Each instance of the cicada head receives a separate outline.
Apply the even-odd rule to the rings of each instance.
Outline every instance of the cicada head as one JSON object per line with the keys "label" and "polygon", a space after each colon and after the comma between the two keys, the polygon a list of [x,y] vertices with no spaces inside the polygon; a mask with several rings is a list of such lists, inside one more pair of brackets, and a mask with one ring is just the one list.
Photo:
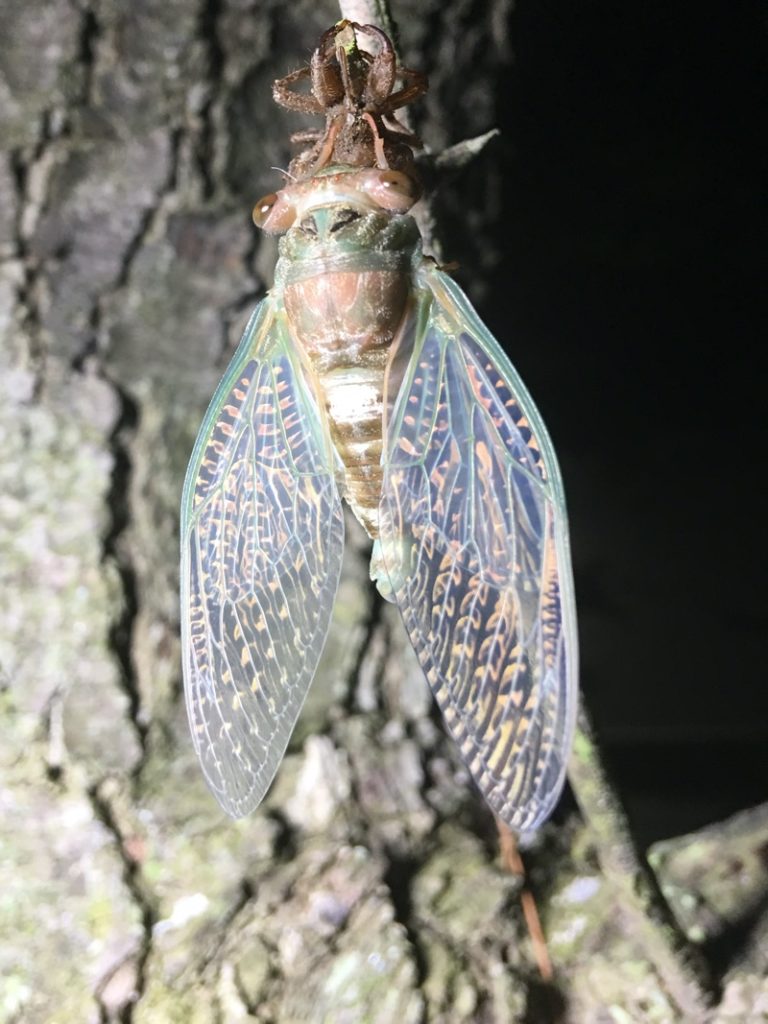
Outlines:
{"label": "cicada head", "polygon": [[[333,208],[359,212],[378,211],[400,214],[407,213],[420,196],[419,186],[412,177],[401,171],[374,169],[359,170],[333,167],[309,179],[293,182],[281,190],[261,198],[254,206],[253,219],[256,225],[271,234],[282,234],[295,225],[316,217],[317,211]],[[337,219],[335,228],[329,222],[328,231],[338,230],[343,226]]]}
{"label": "cicada head", "polygon": [[286,234],[280,245],[280,255],[293,265],[305,265],[309,261],[336,261],[355,254],[397,252],[412,252],[419,239],[415,223],[407,214],[420,195],[414,179],[403,172],[373,169],[333,168],[310,179],[293,183],[259,201],[253,211],[254,222],[269,234]]}

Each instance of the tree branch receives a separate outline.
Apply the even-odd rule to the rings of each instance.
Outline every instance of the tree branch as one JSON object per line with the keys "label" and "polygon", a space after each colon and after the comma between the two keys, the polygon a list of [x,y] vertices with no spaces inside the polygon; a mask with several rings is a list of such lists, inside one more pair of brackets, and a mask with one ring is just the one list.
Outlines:
{"label": "tree branch", "polygon": [[569,780],[596,847],[602,871],[615,889],[623,911],[667,988],[670,995],[685,1013],[701,1015],[711,1003],[711,982],[703,959],[680,929],[659,887],[654,874],[636,849],[625,813],[611,785],[596,743],[584,702],[580,696],[576,736],[569,766]]}
{"label": "tree branch", "polygon": [[[666,985],[669,993],[683,1012],[700,1014],[712,1003],[710,979],[703,959],[680,929],[660,889],[655,876],[634,844],[624,810],[610,783],[592,730],[583,699],[579,694],[579,708],[574,748],[569,767],[569,780],[592,836],[605,876],[615,888],[625,914],[630,918],[648,956]],[[385,30],[396,46],[395,26],[386,0],[340,0],[341,16],[360,23],[373,24]],[[476,138],[462,141],[432,159],[435,169],[459,168],[475,157],[498,132],[494,130]],[[425,200],[418,219],[427,251],[440,253],[435,221],[430,202]]]}

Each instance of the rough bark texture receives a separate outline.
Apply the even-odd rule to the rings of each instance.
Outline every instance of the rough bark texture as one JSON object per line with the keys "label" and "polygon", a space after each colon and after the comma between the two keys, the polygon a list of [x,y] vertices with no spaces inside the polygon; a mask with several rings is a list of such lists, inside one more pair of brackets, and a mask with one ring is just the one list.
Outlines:
{"label": "rough bark texture", "polygon": [[[253,304],[268,285],[276,249],[249,224],[250,205],[280,180],[273,167],[288,166],[287,135],[301,125],[270,102],[270,82],[305,60],[320,33],[338,17],[332,3],[237,0],[5,0],[0,6],[0,439],[0,697],[3,720],[0,802],[0,1021],[271,1022],[672,1021],[683,1017],[593,857],[591,836],[577,820],[548,828],[528,859],[558,976],[553,986],[538,984],[513,880],[497,863],[493,826],[437,722],[428,692],[393,611],[377,602],[367,579],[367,547],[353,525],[328,648],[283,768],[262,810],[242,823],[225,820],[204,787],[191,749],[180,691],[177,589],[177,512],[184,469],[202,414]],[[433,87],[419,117],[433,149],[493,127],[494,83],[509,65],[508,3],[433,2],[400,21],[404,60],[429,72]],[[683,926],[695,943],[714,945],[735,923],[759,911],[767,877],[768,817],[764,811],[657,848],[652,861]],[[725,979],[716,1021],[768,1020],[768,931],[763,922]],[[496,254],[477,245],[498,196],[498,172],[486,164],[472,209],[448,184],[439,202],[449,237],[461,215],[470,219],[460,255],[470,283]]]}

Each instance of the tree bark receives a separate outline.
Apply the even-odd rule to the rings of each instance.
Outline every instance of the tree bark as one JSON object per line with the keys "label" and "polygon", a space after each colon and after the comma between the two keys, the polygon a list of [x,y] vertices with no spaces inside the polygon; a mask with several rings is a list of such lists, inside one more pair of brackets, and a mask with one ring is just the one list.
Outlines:
{"label": "tree bark", "polygon": [[[616,889],[593,861],[594,834],[575,817],[549,827],[526,857],[557,973],[553,985],[539,984],[517,897],[519,884],[498,865],[494,825],[439,724],[429,693],[393,609],[377,600],[368,581],[366,540],[350,520],[345,568],[327,648],[283,767],[262,809],[242,823],[225,820],[203,783],[190,743],[181,693],[178,627],[178,509],[185,466],[206,406],[254,304],[269,286],[276,251],[249,223],[252,202],[276,187],[291,155],[286,139],[303,124],[271,103],[270,82],[301,64],[339,11],[331,2],[235,0],[2,0],[0,52],[0,438],[0,681],[4,734],[2,751],[0,1021],[269,1022],[670,1021],[687,1016],[627,913],[616,913]],[[508,1],[430,0],[409,14],[395,8],[404,63],[428,71],[432,86],[416,124],[433,151],[490,129],[511,63]],[[689,937],[702,946],[758,907],[766,886],[767,815],[759,812],[655,851],[658,875]],[[462,260],[465,282],[481,299],[483,270],[499,259],[485,229],[498,215],[504,169],[491,150],[442,189],[435,208],[448,257]],[[726,977],[718,1020],[748,1020],[758,1000],[768,1001],[765,943],[756,939]]]}

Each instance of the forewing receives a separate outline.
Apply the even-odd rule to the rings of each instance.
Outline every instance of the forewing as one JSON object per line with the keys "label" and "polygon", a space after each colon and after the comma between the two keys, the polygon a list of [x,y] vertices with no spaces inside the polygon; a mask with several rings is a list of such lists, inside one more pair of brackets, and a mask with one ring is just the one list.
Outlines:
{"label": "forewing", "polygon": [[446,721],[473,776],[494,811],[515,831],[534,829],[548,816],[562,788],[575,718],[577,658],[576,625],[564,498],[556,457],[541,418],[513,367],[457,286],[441,272],[428,267],[421,272],[422,306],[405,330],[393,366],[402,358],[402,348],[413,348],[386,430],[383,491],[380,511],[381,555],[408,632]]}
{"label": "forewing", "polygon": [[208,784],[224,810],[234,818],[246,814],[259,803],[276,772],[312,678],[325,641],[339,577],[343,543],[343,519],[333,470],[331,448],[295,357],[282,313],[268,297],[255,312],[231,365],[216,392],[200,432],[187,474],[182,507],[182,612],[185,695],[193,739]]}

